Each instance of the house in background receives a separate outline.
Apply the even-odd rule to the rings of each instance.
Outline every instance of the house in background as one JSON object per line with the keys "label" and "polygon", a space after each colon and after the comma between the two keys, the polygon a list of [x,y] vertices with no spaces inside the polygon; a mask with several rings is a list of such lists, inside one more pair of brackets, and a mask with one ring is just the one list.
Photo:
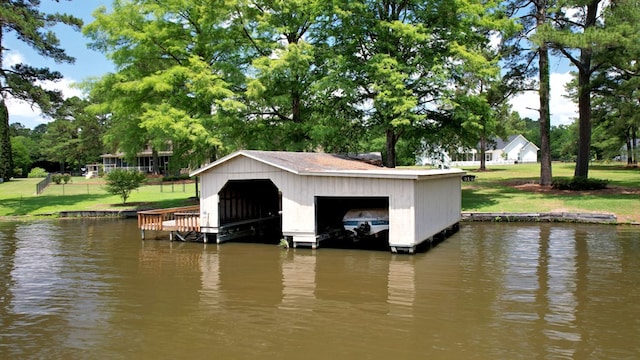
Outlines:
{"label": "house in background", "polygon": [[[498,138],[493,141],[488,143],[485,152],[485,160],[487,165],[500,165],[522,163],[536,163],[538,160],[538,147],[522,135],[512,135],[505,140]],[[440,154],[424,154],[418,158],[417,165],[430,165],[438,167],[449,167],[480,166],[480,152],[478,148],[451,154],[444,153]]]}
{"label": "house in background", "polygon": [[121,152],[113,154],[103,154],[99,156],[102,158],[102,163],[86,164],[84,176],[88,178],[94,177],[103,173],[107,173],[113,170],[118,169],[133,170],[145,173],[154,173],[154,161],[156,161],[158,172],[165,175],[169,173],[169,164],[173,153],[172,149],[157,151],[157,157],[154,157],[153,150],[149,147],[138,153],[134,163],[128,163],[125,159],[125,154]]}
{"label": "house in background", "polygon": [[[128,170],[135,170],[146,173],[152,173],[154,169],[154,159],[153,152],[149,147],[143,151],[137,153],[135,163],[129,164],[125,159],[125,154],[120,152],[115,154],[105,154],[101,155],[103,168],[105,173],[113,170],[117,168]],[[169,172],[169,162],[174,152],[170,150],[157,151],[157,168],[160,173],[165,174]]]}

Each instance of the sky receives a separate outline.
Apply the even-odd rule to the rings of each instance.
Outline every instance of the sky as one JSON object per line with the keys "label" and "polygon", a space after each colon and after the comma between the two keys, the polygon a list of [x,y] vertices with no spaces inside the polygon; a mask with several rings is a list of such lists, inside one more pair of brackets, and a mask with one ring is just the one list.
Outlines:
{"label": "sky", "polygon": [[[67,54],[76,58],[75,64],[58,64],[51,60],[42,58],[28,47],[11,36],[5,38],[5,45],[9,50],[5,52],[4,66],[22,62],[35,66],[45,66],[53,70],[60,71],[64,76],[63,80],[54,84],[47,85],[61,90],[66,97],[83,96],[79,89],[74,88],[74,84],[93,77],[99,77],[114,70],[113,64],[107,59],[106,55],[87,48],[89,40],[79,32],[74,31],[66,26],[56,26],[54,30],[61,42],[60,46],[66,50]],[[551,125],[569,125],[577,115],[577,105],[564,97],[565,92],[564,85],[571,79],[570,70],[567,60],[555,59],[551,65]],[[52,0],[43,0],[42,5],[43,11],[50,13],[57,12],[71,14],[84,20],[86,25],[94,20],[91,14],[100,6],[110,7],[111,0],[80,0],[56,2]],[[14,100],[7,102],[11,124],[17,122],[31,129],[42,123],[50,122],[51,119],[43,117],[37,108],[31,108],[28,104]],[[529,92],[517,96],[510,101],[514,111],[518,112],[522,118],[528,117],[537,121],[539,102],[537,92]]]}
{"label": "sky", "polygon": [[[60,46],[71,56],[76,58],[75,64],[59,64],[50,59],[46,59],[40,56],[25,44],[15,39],[14,34],[7,34],[4,39],[4,46],[9,49],[4,54],[4,66],[22,62],[30,65],[47,67],[52,70],[61,72],[64,76],[64,80],[46,86],[61,90],[66,97],[81,96],[83,95],[79,89],[73,87],[73,84],[114,71],[114,67],[104,54],[88,49],[87,45],[90,40],[83,36],[81,32],[75,31],[67,26],[58,25],[52,29],[60,40]],[[84,0],[62,1],[58,3],[52,0],[43,0],[41,4],[43,12],[53,13],[57,12],[70,14],[80,18],[87,24],[93,21],[92,12],[102,5],[109,7],[111,0]],[[51,119],[43,117],[38,109],[32,109],[29,104],[13,100],[7,103],[10,123],[18,122],[28,128],[33,129],[39,124],[51,121]]]}

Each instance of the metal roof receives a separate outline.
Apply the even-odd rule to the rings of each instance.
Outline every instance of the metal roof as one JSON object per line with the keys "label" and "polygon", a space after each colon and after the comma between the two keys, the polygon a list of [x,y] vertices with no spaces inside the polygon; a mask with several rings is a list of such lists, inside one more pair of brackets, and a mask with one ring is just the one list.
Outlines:
{"label": "metal roof", "polygon": [[422,170],[414,169],[394,169],[377,166],[344,155],[323,153],[246,150],[242,150],[226,156],[214,162],[192,172],[190,176],[199,175],[239,156],[243,156],[298,175],[317,176],[341,176],[387,178],[404,178],[415,179],[425,176],[444,176],[453,174],[462,175],[464,171],[457,169],[449,169],[445,170],[437,169]]}

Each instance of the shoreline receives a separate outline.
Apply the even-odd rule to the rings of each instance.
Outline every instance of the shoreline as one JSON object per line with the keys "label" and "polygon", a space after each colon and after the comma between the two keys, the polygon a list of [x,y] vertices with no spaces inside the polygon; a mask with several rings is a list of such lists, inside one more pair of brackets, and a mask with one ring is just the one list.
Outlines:
{"label": "shoreline", "polygon": [[640,223],[618,223],[616,215],[607,213],[582,213],[560,212],[519,213],[497,212],[461,212],[461,222],[551,222],[574,223],[597,224],[624,225],[640,225]]}
{"label": "shoreline", "polygon": [[[499,212],[469,212],[463,211],[461,214],[460,222],[548,222],[571,223],[599,224],[640,226],[640,223],[635,222],[625,223],[618,223],[616,215],[608,213],[582,213],[560,212],[539,212],[521,213]],[[71,211],[62,211],[55,213],[48,213],[44,214],[0,217],[0,221],[15,220],[36,220],[46,218],[71,219],[76,218],[137,218],[138,210],[75,210]]]}

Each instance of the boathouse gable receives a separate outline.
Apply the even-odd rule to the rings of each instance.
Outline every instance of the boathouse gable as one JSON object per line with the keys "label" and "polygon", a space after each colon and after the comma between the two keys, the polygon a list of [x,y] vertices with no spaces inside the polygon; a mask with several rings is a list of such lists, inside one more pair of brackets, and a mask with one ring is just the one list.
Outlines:
{"label": "boathouse gable", "polygon": [[461,201],[460,191],[462,170],[410,170],[388,169],[335,155],[328,154],[276,152],[246,150],[232,154],[196,171],[190,175],[201,177],[200,212],[201,231],[206,234],[218,234],[221,229],[220,207],[225,205],[220,193],[229,182],[245,181],[247,186],[252,186],[249,181],[268,180],[278,189],[282,236],[293,241],[294,246],[304,246],[317,247],[321,240],[325,219],[341,218],[351,205],[360,207],[364,206],[389,207],[389,243],[393,249],[408,249],[411,253],[419,243],[430,239],[436,234],[457,223],[460,219]]}

